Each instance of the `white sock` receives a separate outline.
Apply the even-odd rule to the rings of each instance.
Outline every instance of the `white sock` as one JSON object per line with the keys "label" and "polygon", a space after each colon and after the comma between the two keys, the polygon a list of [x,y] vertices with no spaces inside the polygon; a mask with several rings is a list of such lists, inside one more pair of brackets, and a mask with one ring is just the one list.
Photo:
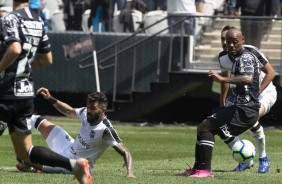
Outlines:
{"label": "white sock", "polygon": [[32,115],[31,120],[31,124],[32,128],[35,128],[35,124],[37,119],[39,116],[40,115]]}
{"label": "white sock", "polygon": [[250,129],[250,132],[255,141],[257,145],[258,150],[259,158],[266,157],[265,142],[265,136],[264,131],[262,126],[260,126],[260,127],[256,132],[252,132]]}
{"label": "white sock", "polygon": [[72,172],[74,172],[76,164],[76,161],[78,160],[74,159],[70,159],[70,164],[72,168]]}
{"label": "white sock", "polygon": [[[32,115],[31,120],[31,124],[32,128],[38,129],[41,124],[41,123],[46,119],[39,115]],[[36,122],[39,121],[41,122]]]}

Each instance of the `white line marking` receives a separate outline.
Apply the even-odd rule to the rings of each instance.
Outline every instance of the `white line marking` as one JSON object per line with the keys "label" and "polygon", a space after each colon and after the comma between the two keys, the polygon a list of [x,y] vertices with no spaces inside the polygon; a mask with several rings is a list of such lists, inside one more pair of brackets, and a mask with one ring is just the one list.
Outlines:
{"label": "white line marking", "polygon": [[1,170],[8,171],[17,171],[16,167],[5,166],[1,167],[0,165],[0,172]]}

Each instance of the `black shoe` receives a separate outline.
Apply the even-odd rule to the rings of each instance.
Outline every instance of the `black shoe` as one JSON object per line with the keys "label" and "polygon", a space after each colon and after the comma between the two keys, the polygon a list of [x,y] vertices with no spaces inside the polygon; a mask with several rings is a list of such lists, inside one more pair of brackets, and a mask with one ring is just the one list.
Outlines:
{"label": "black shoe", "polygon": [[7,123],[4,122],[0,120],[0,137],[2,135],[7,127]]}

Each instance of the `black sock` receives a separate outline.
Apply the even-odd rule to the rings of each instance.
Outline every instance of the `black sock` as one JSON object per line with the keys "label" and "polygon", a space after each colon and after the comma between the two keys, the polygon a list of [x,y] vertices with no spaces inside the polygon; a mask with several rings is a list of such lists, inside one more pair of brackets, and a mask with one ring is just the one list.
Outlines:
{"label": "black sock", "polygon": [[34,146],[31,150],[29,154],[29,158],[32,163],[33,163],[50,166],[55,167],[61,167],[69,170],[72,171],[72,168],[70,162],[68,158],[61,156],[63,155],[58,154],[47,148],[42,146]]}
{"label": "black sock", "polygon": [[196,169],[200,169],[199,164],[202,163],[201,147],[199,143],[200,139],[199,141],[199,136],[197,136],[197,141],[195,145],[195,162],[193,168]]}
{"label": "black sock", "polygon": [[198,142],[200,146],[201,156],[201,163],[198,164],[199,169],[207,170],[211,170],[211,164],[212,154],[214,143],[214,135],[210,132],[201,132],[199,136],[199,142]]}

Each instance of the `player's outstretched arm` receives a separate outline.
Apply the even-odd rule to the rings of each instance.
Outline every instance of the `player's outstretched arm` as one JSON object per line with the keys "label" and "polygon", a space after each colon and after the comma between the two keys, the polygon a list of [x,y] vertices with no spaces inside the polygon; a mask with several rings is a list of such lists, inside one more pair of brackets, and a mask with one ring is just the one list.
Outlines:
{"label": "player's outstretched arm", "polygon": [[209,71],[208,76],[211,77],[215,78],[213,79],[222,83],[226,83],[239,84],[243,84],[241,85],[247,84],[251,84],[253,81],[253,75],[251,74],[247,74],[235,76],[224,77],[218,74],[216,71],[213,70]]}
{"label": "player's outstretched arm", "polygon": [[127,169],[127,177],[130,178],[136,178],[135,174],[134,176],[133,160],[131,155],[127,148],[122,144],[124,143],[119,143],[115,146],[113,146],[114,149],[122,156],[123,156],[125,163],[125,165]]}
{"label": "player's outstretched arm", "polygon": [[37,90],[37,94],[41,94],[42,95],[44,99],[48,100],[57,110],[66,116],[72,118],[78,118],[77,114],[76,113],[74,108],[67,104],[51,96],[51,95],[48,89],[43,87],[42,87]]}
{"label": "player's outstretched arm", "polygon": [[272,64],[268,63],[262,68],[261,68],[264,73],[266,74],[262,81],[262,83],[260,85],[260,93],[262,93],[262,92],[270,83],[274,78],[275,76],[275,71],[271,65]]}

